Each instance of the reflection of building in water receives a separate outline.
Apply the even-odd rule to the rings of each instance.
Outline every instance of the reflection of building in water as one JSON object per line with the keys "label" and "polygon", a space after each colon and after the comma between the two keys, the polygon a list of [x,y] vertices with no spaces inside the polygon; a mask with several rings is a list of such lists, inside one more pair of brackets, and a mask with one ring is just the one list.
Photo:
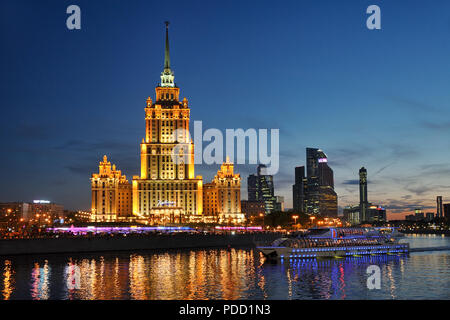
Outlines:
{"label": "reflection of building in water", "polygon": [[81,263],[76,264],[80,267],[81,277],[81,283],[80,285],[82,289],[81,296],[82,299],[90,300],[94,300],[96,297],[96,286],[97,288],[96,281],[97,283],[96,274],[96,262],[95,258],[90,261],[87,259],[82,259]]}
{"label": "reflection of building in water", "polygon": [[9,300],[13,291],[14,285],[13,273],[11,263],[11,261],[7,260],[5,260],[4,265],[5,263],[3,274],[3,288],[2,292],[3,296],[3,300]]}
{"label": "reflection of building in water", "polygon": [[243,291],[252,289],[254,273],[249,266],[253,266],[254,262],[252,251],[238,250],[227,251],[223,250],[199,251],[181,252],[174,254],[158,254],[147,256],[133,255],[129,261],[130,296],[134,299],[178,299],[183,300],[224,299],[238,299],[243,297]]}
{"label": "reflection of building in water", "polygon": [[35,263],[34,267],[31,273],[31,295],[32,299],[36,300],[49,299],[49,279],[51,271],[47,260],[45,260],[43,267],[40,267],[39,263]]}
{"label": "reflection of building in water", "polygon": [[147,290],[151,293],[151,289],[147,286],[147,282],[148,272],[147,273],[144,257],[140,255],[131,255],[129,262],[129,272],[130,294],[132,299],[139,300],[144,300],[149,299],[147,292]]}
{"label": "reflection of building in water", "polygon": [[[107,260],[103,257],[100,258],[91,260],[85,259],[79,262],[70,259],[65,269],[66,281],[66,299],[81,299],[85,300],[112,299],[119,299],[123,297],[123,288],[128,287],[128,268],[119,268],[120,261],[117,257],[113,260]],[[128,260],[124,264],[128,266]],[[72,280],[79,281],[70,283]]]}
{"label": "reflection of building in water", "polygon": [[394,278],[389,275],[394,272],[393,266],[399,266],[402,275],[405,269],[401,267],[407,259],[407,256],[384,255],[376,255],[374,256],[351,256],[338,260],[333,259],[319,260],[309,260],[297,261],[289,263],[289,270],[292,274],[291,279],[296,282],[294,285],[293,299],[298,299],[305,298],[305,294],[310,299],[344,299],[354,295],[359,296],[370,291],[366,286],[361,287],[361,292],[355,292],[354,283],[366,283],[367,279],[366,270],[368,265],[377,265],[387,271],[381,273],[388,275],[385,283],[386,288],[390,287],[393,295],[397,290]]}
{"label": "reflection of building in water", "polygon": [[81,273],[80,268],[76,265],[72,263],[70,263],[65,269],[66,282],[68,291],[69,290],[73,290],[80,289],[81,281]]}

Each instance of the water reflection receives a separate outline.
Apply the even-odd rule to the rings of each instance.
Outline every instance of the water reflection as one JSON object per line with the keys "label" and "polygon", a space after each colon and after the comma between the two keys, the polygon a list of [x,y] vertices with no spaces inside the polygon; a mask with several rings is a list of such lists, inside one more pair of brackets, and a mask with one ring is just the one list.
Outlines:
{"label": "water reflection", "polygon": [[31,272],[31,295],[32,299],[37,300],[44,300],[49,299],[49,288],[50,268],[47,260],[45,260],[42,267],[39,263],[35,263],[33,268]]}
{"label": "water reflection", "polygon": [[[450,287],[450,252],[419,253],[394,256],[382,255],[376,256],[351,257],[344,259],[316,260],[294,260],[281,263],[267,263],[260,253],[254,250],[233,249],[229,250],[202,250],[120,254],[80,255],[76,256],[52,255],[44,257],[18,257],[0,260],[1,299],[82,299],[86,300],[101,299],[174,299],[425,299],[449,299],[449,294],[446,288]],[[374,263],[380,267],[382,276],[382,290],[368,290],[366,268]],[[415,237],[413,241],[423,241],[426,245],[426,240],[436,241],[436,238],[419,238]]]}
{"label": "water reflection", "polygon": [[3,296],[3,300],[9,300],[12,292],[14,283],[13,276],[13,272],[11,266],[11,261],[7,260],[6,259],[4,263],[3,282],[3,288],[2,292]]}

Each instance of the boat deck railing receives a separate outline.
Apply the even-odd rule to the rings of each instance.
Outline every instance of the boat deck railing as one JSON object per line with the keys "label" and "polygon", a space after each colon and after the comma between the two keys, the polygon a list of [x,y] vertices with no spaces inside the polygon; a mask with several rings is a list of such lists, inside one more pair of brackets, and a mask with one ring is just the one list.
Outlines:
{"label": "boat deck railing", "polygon": [[[271,246],[279,246],[297,248],[304,248],[337,247],[348,247],[363,246],[378,245],[395,244],[395,242],[391,241],[387,238],[383,237],[373,237],[375,238],[355,239],[319,239],[297,238],[293,238],[279,239],[272,243]],[[265,246],[270,245],[267,243],[263,244],[261,243],[256,246]]]}

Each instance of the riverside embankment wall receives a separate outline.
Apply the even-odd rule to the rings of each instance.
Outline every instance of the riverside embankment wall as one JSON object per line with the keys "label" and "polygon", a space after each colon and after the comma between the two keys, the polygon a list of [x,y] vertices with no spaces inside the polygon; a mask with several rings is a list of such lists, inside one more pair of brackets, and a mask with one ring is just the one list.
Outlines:
{"label": "riverside embankment wall", "polygon": [[121,251],[159,249],[213,248],[228,247],[254,247],[256,242],[267,242],[272,241],[282,236],[277,233],[261,233],[259,234],[175,234],[151,235],[137,235],[125,236],[117,235],[110,237],[81,237],[38,239],[22,239],[0,240],[0,256],[7,255],[39,254],[44,253],[73,253],[88,252]]}

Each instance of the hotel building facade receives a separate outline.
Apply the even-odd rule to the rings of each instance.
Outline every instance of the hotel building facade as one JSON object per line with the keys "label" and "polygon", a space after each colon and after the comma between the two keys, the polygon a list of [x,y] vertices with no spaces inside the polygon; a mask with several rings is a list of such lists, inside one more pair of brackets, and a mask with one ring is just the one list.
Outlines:
{"label": "hotel building facade", "polygon": [[[189,130],[190,111],[188,101],[185,97],[180,102],[180,89],[175,85],[174,74],[170,66],[168,23],[166,21],[166,35],[164,68],[160,78],[160,84],[155,88],[156,93],[155,102],[151,97],[147,98],[145,110],[145,135],[140,145],[140,151],[141,171],[139,176],[133,176],[131,185],[115,168],[111,168],[105,156],[100,166],[99,174],[92,175],[92,220],[109,221],[116,221],[132,217],[137,220],[141,219],[152,224],[168,223],[207,222],[206,215],[212,220],[222,221],[221,213],[232,213],[236,215],[232,220],[239,221],[240,207],[240,176],[233,174],[233,165],[227,161],[219,171],[212,183],[214,187],[209,184],[206,194],[208,200],[204,201],[204,191],[203,180],[201,176],[195,176],[194,167],[194,144],[190,138]],[[226,200],[226,205],[208,202],[212,201],[221,201],[223,194],[230,195]],[[227,179],[227,184],[222,184],[223,179]],[[204,213],[204,205],[209,209]]]}
{"label": "hotel building facade", "polygon": [[109,162],[106,155],[105,155],[99,165],[99,172],[92,175],[91,180],[92,202],[92,221],[102,221],[111,222],[125,219],[130,216],[132,201],[132,192],[131,185],[121,171],[116,169],[116,165]]}
{"label": "hotel building facade", "polygon": [[222,164],[212,182],[204,185],[204,194],[203,199],[204,203],[203,207],[205,216],[215,218],[215,222],[222,224],[241,224],[245,222],[245,215],[241,211],[241,199],[240,195],[241,181],[240,175],[234,173],[234,166],[227,157],[226,162]]}

